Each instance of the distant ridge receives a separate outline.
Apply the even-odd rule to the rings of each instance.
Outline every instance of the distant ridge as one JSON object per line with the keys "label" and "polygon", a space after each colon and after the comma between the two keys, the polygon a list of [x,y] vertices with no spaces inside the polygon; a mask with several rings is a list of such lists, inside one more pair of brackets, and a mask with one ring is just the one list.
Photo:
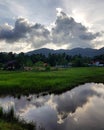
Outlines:
{"label": "distant ridge", "polygon": [[99,55],[104,54],[104,47],[100,49],[83,48],[76,48],[69,50],[62,49],[56,50],[45,48],[43,48],[31,51],[26,53],[26,55],[39,54],[45,54],[43,55],[48,56],[48,54],[58,54],[65,53],[69,55],[73,55],[72,56],[81,54],[82,56],[86,56],[91,57]]}

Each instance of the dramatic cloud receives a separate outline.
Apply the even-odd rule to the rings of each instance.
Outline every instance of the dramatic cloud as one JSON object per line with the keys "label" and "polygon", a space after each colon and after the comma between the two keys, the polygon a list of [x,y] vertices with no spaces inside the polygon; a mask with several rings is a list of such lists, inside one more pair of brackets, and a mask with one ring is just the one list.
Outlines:
{"label": "dramatic cloud", "polygon": [[[82,0],[78,1],[74,0],[37,0],[29,0],[31,1],[25,0],[0,0],[0,50],[5,51],[25,51],[33,50],[34,49],[44,47],[55,49],[61,49],[59,48],[66,49],[70,49],[76,47],[82,47],[84,48],[89,47],[98,49],[99,48],[104,47],[104,33],[100,33],[104,30],[103,23],[104,25],[104,19],[102,16],[102,12],[104,12],[104,0],[99,0],[101,1],[95,0]],[[55,14],[56,12],[56,7],[57,9],[57,18]],[[38,24],[38,28],[36,27]],[[29,48],[29,50],[26,49]]]}
{"label": "dramatic cloud", "polygon": [[77,23],[72,17],[68,17],[68,15],[67,15],[62,11],[58,9],[61,12],[58,12],[57,18],[55,23],[55,27],[52,30],[53,43],[57,43],[55,44],[60,45],[66,44],[70,46],[68,47],[81,47],[79,46],[86,47],[90,47],[92,46],[91,41],[95,39],[100,36],[100,33],[96,32],[98,33],[93,33],[88,31],[88,28],[81,24],[82,23]]}
{"label": "dramatic cloud", "polygon": [[33,46],[37,48],[38,47],[40,47],[45,44],[49,41],[49,35],[50,33],[43,25],[39,24],[35,23],[37,24],[30,23],[27,19],[23,18],[18,18],[15,23],[15,25],[16,26],[12,27],[7,24],[3,25],[5,26],[0,26],[0,40],[4,40],[8,43],[12,43],[12,44],[16,42],[28,42],[32,44]]}
{"label": "dramatic cloud", "polygon": [[[0,26],[0,39],[1,43],[4,42],[15,48],[14,51],[18,50],[18,51],[22,49],[22,51],[26,49],[23,49],[23,45],[24,43],[24,48],[26,48],[28,45],[27,50],[29,47],[30,51],[32,49],[40,48],[46,46],[51,48],[51,46],[59,47],[60,48],[65,47],[68,49],[74,48],[77,47],[84,47],[82,48],[91,47],[95,47],[102,35],[102,31],[100,32],[95,32],[89,31],[89,28],[87,27],[82,23],[76,22],[76,20],[72,17],[65,13],[61,8],[57,8],[57,13],[55,22],[53,22],[53,25],[46,26],[39,23],[35,23],[31,22],[27,19],[23,17],[20,17],[16,19],[14,26],[8,25],[10,24],[5,24]],[[0,50],[2,50],[1,47]],[[17,47],[18,45],[18,49]]]}
{"label": "dramatic cloud", "polygon": [[28,42],[32,43],[32,46],[37,48],[41,47],[46,44],[50,42],[50,33],[45,27],[40,24],[35,24],[35,25],[31,27],[31,33],[30,31]]}
{"label": "dramatic cloud", "polygon": [[25,37],[27,32],[29,31],[31,26],[30,25],[24,18],[18,18],[15,23],[15,27],[14,28],[10,26],[7,24],[6,24],[2,27],[1,25],[0,30],[0,40],[6,40],[7,42],[11,42],[11,43],[16,41],[20,39]]}

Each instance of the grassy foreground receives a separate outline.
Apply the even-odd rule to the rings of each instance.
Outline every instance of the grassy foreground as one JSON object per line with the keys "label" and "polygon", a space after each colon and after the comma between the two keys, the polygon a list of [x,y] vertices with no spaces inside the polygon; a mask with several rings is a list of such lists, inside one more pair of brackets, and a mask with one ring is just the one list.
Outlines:
{"label": "grassy foreground", "polygon": [[[71,89],[76,86],[80,84],[82,84],[88,82],[104,83],[104,67],[91,67],[87,68],[72,68],[63,70],[46,72],[16,72],[0,71],[0,94],[17,94],[15,93],[22,94],[27,94],[35,92],[47,91],[52,92],[56,92],[56,93],[64,91]],[[6,115],[6,118],[4,118],[5,116],[3,115],[2,117],[2,113],[1,111],[0,118],[0,130],[33,130],[30,128],[26,128],[26,124],[25,127],[18,122],[19,121],[14,121],[14,117],[12,121],[10,120],[12,116],[9,113],[9,116]],[[8,118],[9,120],[9,121],[7,120]]]}
{"label": "grassy foreground", "polygon": [[30,129],[26,129],[18,124],[19,123],[12,123],[1,120],[0,121],[0,130],[28,130]]}
{"label": "grassy foreground", "polygon": [[71,68],[62,70],[45,72],[16,72],[0,71],[0,94],[12,94],[19,93],[24,94],[45,91],[54,92],[58,93],[59,92],[65,91],[71,89],[76,86],[84,83],[91,82],[100,83],[104,83],[104,67],[87,67],[83,68]]}
{"label": "grassy foreground", "polygon": [[35,125],[34,125],[31,123],[27,123],[24,121],[20,121],[18,116],[17,118],[14,113],[14,109],[12,107],[8,112],[4,112],[3,110],[4,109],[0,107],[0,130],[35,130]]}

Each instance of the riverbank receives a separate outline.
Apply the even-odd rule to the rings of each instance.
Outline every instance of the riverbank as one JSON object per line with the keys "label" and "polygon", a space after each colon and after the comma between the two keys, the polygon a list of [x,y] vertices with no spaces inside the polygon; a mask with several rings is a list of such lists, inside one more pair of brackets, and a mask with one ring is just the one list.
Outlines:
{"label": "riverbank", "polygon": [[20,124],[11,122],[6,122],[8,121],[2,120],[0,118],[0,130],[31,130],[29,129],[24,128],[26,127],[20,126]]}
{"label": "riverbank", "polygon": [[14,109],[12,107],[8,112],[4,112],[3,110],[4,109],[0,107],[0,130],[35,130],[35,125],[34,125],[31,123],[27,123],[24,121],[20,121],[18,116],[17,118],[14,113]]}
{"label": "riverbank", "polygon": [[7,71],[0,71],[0,94],[17,94],[15,93],[22,94],[37,93],[46,91],[51,92],[59,93],[64,91],[69,90],[73,88],[78,85],[90,82],[100,83],[104,83],[104,67],[84,67],[82,68],[72,68],[55,71],[36,72],[23,72],[13,71],[15,72]]}

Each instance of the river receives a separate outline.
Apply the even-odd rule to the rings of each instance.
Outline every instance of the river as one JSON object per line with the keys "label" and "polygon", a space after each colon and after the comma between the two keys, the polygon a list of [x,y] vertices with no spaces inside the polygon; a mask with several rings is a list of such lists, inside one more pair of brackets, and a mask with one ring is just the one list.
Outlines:
{"label": "river", "polygon": [[21,98],[15,98],[12,96],[1,96],[0,99],[0,106],[2,106],[3,107],[5,111],[12,107],[13,107],[16,114],[17,115],[19,115],[20,119],[23,119],[27,121],[32,121],[37,124],[37,129],[38,129],[40,125],[42,127],[46,129],[44,130],[94,130],[104,130],[104,84],[100,83],[101,84],[91,83],[87,83],[83,85],[81,85],[71,90],[58,95],[53,94],[49,94],[45,95],[41,94],[37,95],[37,94],[26,96],[21,96]]}

